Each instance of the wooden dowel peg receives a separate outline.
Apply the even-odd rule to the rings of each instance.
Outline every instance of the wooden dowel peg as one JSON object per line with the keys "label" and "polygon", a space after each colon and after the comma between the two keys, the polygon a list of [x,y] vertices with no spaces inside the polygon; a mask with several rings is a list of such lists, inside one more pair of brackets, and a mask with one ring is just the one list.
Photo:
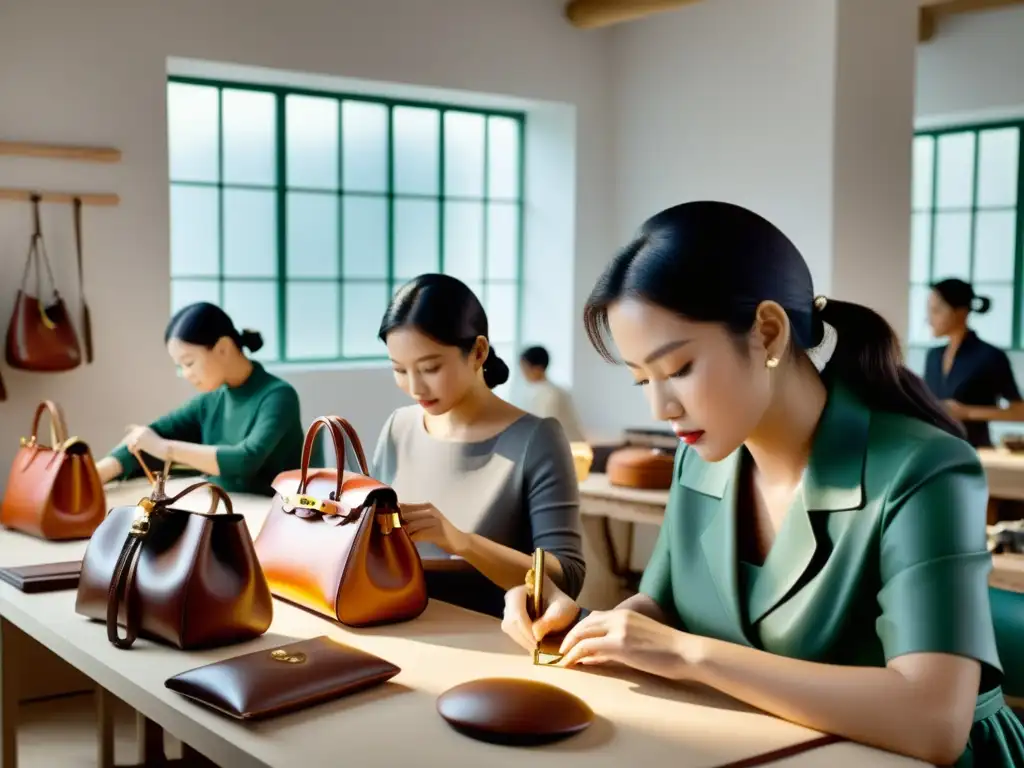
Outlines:
{"label": "wooden dowel peg", "polygon": [[0,141],[0,156],[8,156],[55,159],[102,163],[116,163],[121,161],[121,151],[114,148],[42,144],[25,142]]}
{"label": "wooden dowel peg", "polygon": [[72,203],[76,197],[81,199],[83,205],[94,206],[114,206],[119,205],[120,199],[117,194],[109,193],[82,193],[60,192],[47,192],[23,189],[0,188],[0,200],[31,202],[33,195],[39,195],[42,202],[47,203]]}

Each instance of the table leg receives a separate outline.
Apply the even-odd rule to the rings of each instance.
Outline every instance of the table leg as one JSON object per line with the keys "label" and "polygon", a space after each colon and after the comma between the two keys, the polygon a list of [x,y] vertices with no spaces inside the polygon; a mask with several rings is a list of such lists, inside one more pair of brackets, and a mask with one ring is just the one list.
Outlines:
{"label": "table leg", "polygon": [[5,618],[0,618],[0,768],[17,768],[17,729],[19,714],[19,689],[17,649],[18,629]]}
{"label": "table leg", "polygon": [[156,768],[166,765],[167,760],[164,748],[164,731],[160,725],[137,712],[136,717],[137,747],[137,763],[148,768]]}
{"label": "table leg", "polygon": [[602,531],[610,569],[613,574],[623,581],[625,587],[632,591],[636,591],[642,572],[632,571],[631,566],[631,561],[634,539],[635,527],[633,522],[625,521],[626,529],[626,550],[625,557],[620,561],[615,541],[611,529],[611,520],[607,517],[602,517]]}
{"label": "table leg", "polygon": [[115,768],[114,712],[115,700],[113,696],[101,686],[97,685],[95,690],[98,734],[97,753],[97,762],[98,768]]}

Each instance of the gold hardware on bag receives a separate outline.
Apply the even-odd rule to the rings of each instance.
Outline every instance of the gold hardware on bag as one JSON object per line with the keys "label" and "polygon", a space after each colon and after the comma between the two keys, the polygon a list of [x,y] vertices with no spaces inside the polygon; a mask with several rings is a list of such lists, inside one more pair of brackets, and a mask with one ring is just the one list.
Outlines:
{"label": "gold hardware on bag", "polygon": [[401,519],[398,512],[393,512],[383,515],[379,515],[377,519],[383,535],[389,535],[394,529],[402,527]]}
{"label": "gold hardware on bag", "polygon": [[285,511],[291,511],[297,508],[308,509],[324,513],[329,511],[325,502],[307,495],[298,494],[284,497],[283,502],[283,507]]}
{"label": "gold hardware on bag", "polygon": [[46,310],[42,300],[40,298],[37,303],[43,324],[47,329],[52,330],[56,329],[56,325],[49,317],[46,312]]}
{"label": "gold hardware on bag", "polygon": [[284,663],[297,664],[303,663],[307,660],[307,656],[302,652],[290,653],[283,649],[276,649],[270,652],[270,655],[273,659]]}
{"label": "gold hardware on bag", "polygon": [[20,447],[30,447],[36,444],[37,439],[35,435],[34,435],[29,438],[23,437],[20,438]]}

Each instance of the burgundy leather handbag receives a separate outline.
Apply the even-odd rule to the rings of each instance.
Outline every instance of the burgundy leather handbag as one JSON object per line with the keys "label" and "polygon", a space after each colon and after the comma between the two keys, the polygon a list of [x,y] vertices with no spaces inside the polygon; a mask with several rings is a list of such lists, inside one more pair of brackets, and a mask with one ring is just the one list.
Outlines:
{"label": "burgundy leather handbag", "polygon": [[[300,469],[282,473],[273,481],[276,493],[271,510],[256,540],[256,551],[274,595],[353,627],[402,622],[418,617],[425,609],[428,602],[423,565],[415,546],[403,527],[395,490],[369,477],[363,448],[354,429],[343,418],[329,416],[317,418],[306,433]],[[344,461],[346,436],[351,441],[363,474],[350,473],[341,469],[309,469],[312,444],[320,428],[329,431],[339,463]]]}
{"label": "burgundy leather handbag", "polygon": [[[105,621],[109,640],[119,648],[129,648],[139,635],[185,649],[221,646],[256,638],[268,630],[273,616],[272,597],[257,559],[244,517],[234,513],[229,495],[218,486],[205,482],[195,483],[171,498],[164,495],[162,476],[158,476],[154,493],[134,506],[113,508],[93,536],[84,555],[76,602],[76,612],[93,619]],[[205,486],[214,496],[210,511],[206,514],[173,508],[176,501]],[[217,514],[218,501],[226,508],[226,514]],[[119,636],[118,625],[126,627],[126,636]]]}

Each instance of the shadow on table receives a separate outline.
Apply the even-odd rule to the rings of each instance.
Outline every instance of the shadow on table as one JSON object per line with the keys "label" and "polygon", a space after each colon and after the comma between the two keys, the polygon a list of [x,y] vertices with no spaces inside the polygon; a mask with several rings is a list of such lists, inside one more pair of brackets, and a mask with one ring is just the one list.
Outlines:
{"label": "shadow on table", "polygon": [[579,667],[586,673],[626,680],[633,683],[630,690],[636,694],[677,702],[693,702],[710,708],[741,713],[750,713],[759,711],[715,689],[696,683],[673,682],[640,672],[621,665],[609,665],[601,667]]}
{"label": "shadow on table", "polygon": [[246,728],[259,733],[263,736],[273,736],[276,732],[293,727],[297,723],[310,718],[326,721],[330,718],[343,715],[347,711],[394,698],[400,695],[414,692],[412,688],[400,683],[390,681],[373,687],[355,692],[337,699],[317,703],[300,710],[277,715],[267,719],[250,721],[245,724]]}

